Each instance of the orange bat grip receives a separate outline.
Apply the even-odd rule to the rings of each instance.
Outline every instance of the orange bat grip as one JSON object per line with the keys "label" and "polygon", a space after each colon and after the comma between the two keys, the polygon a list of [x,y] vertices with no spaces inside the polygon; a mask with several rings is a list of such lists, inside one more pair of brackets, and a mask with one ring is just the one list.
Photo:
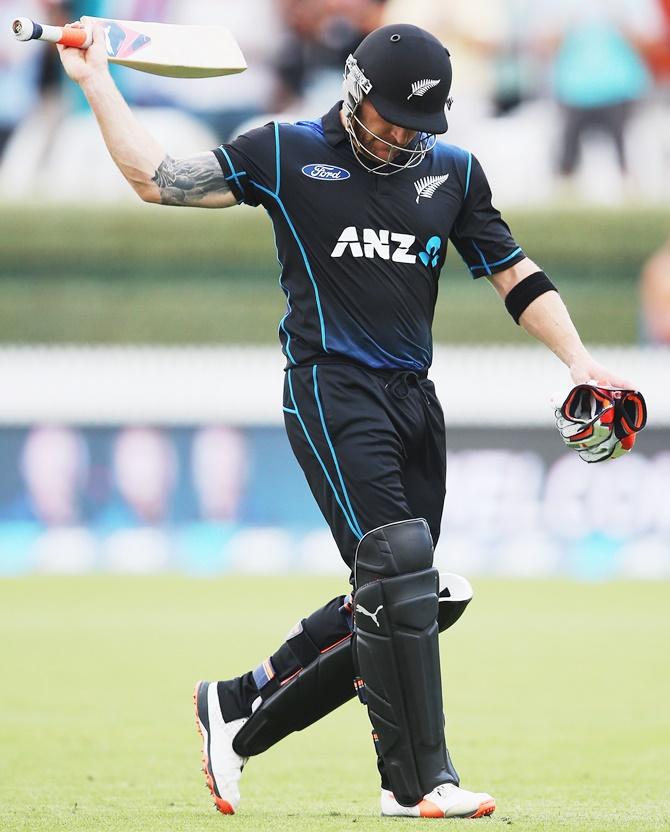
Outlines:
{"label": "orange bat grip", "polygon": [[61,38],[57,43],[70,47],[82,48],[88,39],[88,31],[84,28],[75,28],[66,25],[63,29],[63,33]]}

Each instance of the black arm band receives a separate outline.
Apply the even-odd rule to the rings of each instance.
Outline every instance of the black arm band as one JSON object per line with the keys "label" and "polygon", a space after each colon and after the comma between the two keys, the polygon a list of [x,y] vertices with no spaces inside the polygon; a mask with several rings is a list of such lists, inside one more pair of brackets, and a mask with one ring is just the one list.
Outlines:
{"label": "black arm band", "polygon": [[532,302],[541,295],[549,291],[558,291],[553,283],[543,271],[538,271],[525,278],[511,289],[505,297],[505,305],[508,311],[518,325],[521,315]]}

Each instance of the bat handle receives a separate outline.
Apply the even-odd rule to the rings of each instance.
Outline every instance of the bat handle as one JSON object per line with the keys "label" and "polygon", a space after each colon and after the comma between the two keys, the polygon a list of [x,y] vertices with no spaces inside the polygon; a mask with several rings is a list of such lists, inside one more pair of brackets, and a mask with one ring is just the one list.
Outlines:
{"label": "bat handle", "polygon": [[77,28],[67,25],[63,27],[36,23],[28,18],[18,18],[13,21],[12,30],[17,40],[22,41],[27,41],[35,39],[61,44],[65,46],[75,47],[86,50],[91,44],[93,39],[92,27],[87,23],[83,28]]}
{"label": "bat handle", "polygon": [[91,25],[85,25],[84,28],[74,28],[67,24],[62,30],[62,36],[58,43],[66,46],[75,47],[82,49],[88,49],[92,43],[93,39],[93,31]]}

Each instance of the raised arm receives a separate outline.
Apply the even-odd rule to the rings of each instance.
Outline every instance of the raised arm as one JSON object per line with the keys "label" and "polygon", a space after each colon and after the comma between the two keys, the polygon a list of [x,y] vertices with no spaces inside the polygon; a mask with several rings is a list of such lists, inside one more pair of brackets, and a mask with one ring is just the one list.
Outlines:
{"label": "raised arm", "polygon": [[[526,331],[551,349],[568,368],[575,384],[585,383],[593,381],[600,385],[631,389],[635,386],[628,380],[613,374],[594,360],[582,342],[563,301],[557,291],[545,291],[530,302],[521,314],[518,322]],[[504,301],[512,290],[528,278],[540,272],[539,267],[528,257],[512,267],[492,276],[489,280]]]}
{"label": "raised arm", "polygon": [[61,60],[68,76],[80,86],[90,105],[112,158],[127,181],[144,201],[161,204],[215,208],[227,207],[238,204],[227,183],[214,153],[206,152],[189,158],[177,159],[170,157],[134,116],[115,84],[109,72],[103,30],[99,26],[95,28],[93,45],[87,50],[58,46]]}

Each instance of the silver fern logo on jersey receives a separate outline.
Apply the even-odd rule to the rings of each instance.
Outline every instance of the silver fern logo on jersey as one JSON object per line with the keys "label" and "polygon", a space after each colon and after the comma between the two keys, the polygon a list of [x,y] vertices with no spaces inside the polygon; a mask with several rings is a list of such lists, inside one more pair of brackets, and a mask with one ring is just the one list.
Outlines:
{"label": "silver fern logo on jersey", "polygon": [[412,91],[406,100],[409,100],[412,96],[422,97],[431,89],[435,87],[440,83],[440,79],[423,79],[415,81],[412,85]]}
{"label": "silver fern logo on jersey", "polygon": [[429,199],[433,197],[438,188],[448,180],[449,176],[448,173],[444,175],[424,177],[414,182],[415,189],[417,193],[416,202],[418,204],[421,197]]}

